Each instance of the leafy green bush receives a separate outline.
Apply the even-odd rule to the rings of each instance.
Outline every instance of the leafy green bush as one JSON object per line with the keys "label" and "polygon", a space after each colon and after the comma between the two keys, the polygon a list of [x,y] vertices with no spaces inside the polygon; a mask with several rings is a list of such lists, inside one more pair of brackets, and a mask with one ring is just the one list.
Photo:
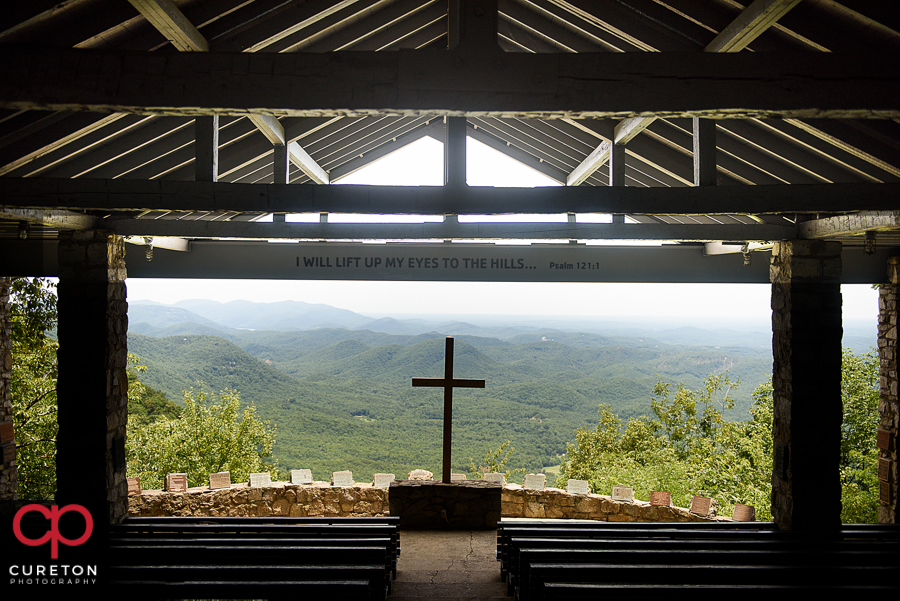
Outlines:
{"label": "leafy green bush", "polygon": [[658,381],[651,406],[655,417],[642,416],[630,419],[624,424],[608,405],[600,405],[600,422],[594,430],[577,429],[575,445],[569,445],[569,458],[562,466],[557,485],[563,487],[569,478],[588,480],[594,493],[610,494],[614,485],[632,485],[637,498],[648,499],[651,491],[666,491],[671,493],[673,504],[688,508],[692,495],[710,496],[718,499],[720,515],[730,515],[736,502],[756,505],[759,519],[768,519],[768,504],[771,463],[759,441],[751,441],[748,434],[771,426],[771,403],[765,398],[757,398],[751,411],[755,418],[746,423],[726,421],[724,415],[734,404],[728,393],[740,382],[732,382],[726,373],[708,375],[699,390],[692,391],[679,384],[673,393],[669,384]]}
{"label": "leafy green bush", "polygon": [[252,472],[271,471],[274,480],[279,477],[277,470],[269,461],[275,438],[275,427],[271,422],[257,420],[255,406],[246,406],[240,415],[240,400],[238,392],[226,390],[221,392],[218,401],[202,389],[196,392],[192,389],[184,392],[184,407],[177,419],[162,418],[151,423],[129,427],[126,443],[127,472],[130,477],[139,477],[143,488],[162,488],[167,473],[187,473],[188,486],[199,486],[207,484],[209,474],[229,470],[233,482],[247,481]]}

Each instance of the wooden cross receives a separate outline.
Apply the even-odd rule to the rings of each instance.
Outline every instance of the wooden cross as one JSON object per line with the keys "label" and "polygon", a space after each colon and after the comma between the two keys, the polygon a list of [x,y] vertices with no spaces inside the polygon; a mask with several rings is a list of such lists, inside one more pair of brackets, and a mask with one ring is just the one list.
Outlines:
{"label": "wooden cross", "polygon": [[452,391],[454,387],[485,388],[485,379],[465,379],[453,378],[453,360],[454,338],[449,335],[446,339],[445,362],[445,378],[412,378],[412,386],[444,387],[443,451],[442,478],[443,483],[450,483],[451,479],[450,474],[452,427]]}

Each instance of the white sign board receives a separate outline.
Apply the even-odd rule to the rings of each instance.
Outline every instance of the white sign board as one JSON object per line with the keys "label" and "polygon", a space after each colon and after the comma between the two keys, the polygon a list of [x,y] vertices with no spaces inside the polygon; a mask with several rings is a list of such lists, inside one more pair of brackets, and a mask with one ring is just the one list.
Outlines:
{"label": "white sign board", "polygon": [[496,482],[502,484],[506,484],[506,479],[504,473],[485,473],[483,479],[484,480],[490,482]]}
{"label": "white sign board", "polygon": [[698,515],[705,516],[709,516],[712,499],[708,497],[693,496],[691,502],[690,512]]}
{"label": "white sign board", "polygon": [[214,489],[231,488],[230,472],[227,471],[215,473],[209,475],[209,489]]}
{"label": "white sign board", "polygon": [[612,490],[612,500],[617,501],[622,501],[633,502],[634,497],[633,492],[633,487],[627,486],[614,486]]}
{"label": "white sign board", "polygon": [[569,479],[567,482],[567,493],[572,494],[585,495],[590,493],[590,490],[588,481],[584,480]]}
{"label": "white sign board", "polygon": [[310,469],[301,469],[299,470],[290,470],[291,482],[293,484],[312,484],[312,477]]}
{"label": "white sign board", "polygon": [[737,503],[736,502],[733,513],[732,521],[755,521],[755,507],[743,504]]}
{"label": "white sign board", "polygon": [[546,480],[546,474],[527,474],[524,479],[524,488],[531,490],[542,490],[545,488]]}
{"label": "white sign board", "polygon": [[333,472],[332,481],[332,486],[352,486],[354,483],[352,475],[352,471],[345,471]]}
{"label": "white sign board", "polygon": [[374,487],[379,488],[388,488],[395,479],[395,475],[386,473],[375,473],[374,476]]}
{"label": "white sign board", "polygon": [[250,487],[267,487],[271,485],[271,481],[270,472],[264,472],[260,473],[250,473]]}
{"label": "white sign board", "polygon": [[451,481],[463,481],[467,480],[467,476],[465,474],[451,473]]}

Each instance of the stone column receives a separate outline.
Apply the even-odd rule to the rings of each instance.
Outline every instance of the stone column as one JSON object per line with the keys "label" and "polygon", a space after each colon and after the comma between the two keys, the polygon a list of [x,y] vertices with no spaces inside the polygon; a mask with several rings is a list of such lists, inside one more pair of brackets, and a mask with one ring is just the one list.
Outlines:
{"label": "stone column", "polygon": [[813,531],[835,529],[840,527],[841,493],[839,470],[842,414],[841,375],[842,303],[840,289],[841,267],[841,244],[837,242],[796,240],[777,242],[773,248],[770,275],[772,290],[774,420],[773,424],[774,454],[772,482],[772,515],[779,529]]}
{"label": "stone column", "polygon": [[75,503],[88,507],[97,522],[119,523],[127,515],[127,484],[125,478],[124,441],[127,418],[127,314],[124,247],[122,238],[103,231],[60,232],[59,238],[58,329],[58,423],[57,452],[58,504]]}
{"label": "stone column", "polygon": [[878,341],[880,364],[880,397],[879,406],[880,420],[877,440],[879,461],[879,500],[878,519],[880,523],[897,523],[898,507],[898,479],[899,474],[898,465],[897,434],[900,429],[900,401],[898,397],[898,332],[898,291],[900,291],[900,257],[891,257],[888,261],[888,280],[880,286],[879,309]]}
{"label": "stone column", "polygon": [[10,281],[0,277],[0,501],[15,501],[17,497],[17,471],[15,459],[15,448],[11,394],[12,348],[11,341],[11,317],[9,308],[10,286]]}

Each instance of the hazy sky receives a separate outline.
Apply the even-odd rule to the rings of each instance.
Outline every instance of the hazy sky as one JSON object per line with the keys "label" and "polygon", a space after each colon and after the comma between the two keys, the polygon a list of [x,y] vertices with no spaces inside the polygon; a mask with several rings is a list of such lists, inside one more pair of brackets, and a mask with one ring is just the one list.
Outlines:
{"label": "hazy sky", "polygon": [[[629,284],[430,282],[397,282],[182,280],[128,279],[128,300],[151,300],[168,304],[187,299],[204,298],[225,302],[242,299],[260,302],[291,300],[327,304],[365,314],[413,313],[464,314],[647,316],[724,317],[728,316],[767,318],[770,314],[770,286],[763,284]],[[441,143],[426,137],[343,179],[339,183],[414,185],[440,185],[443,177],[443,151]],[[482,186],[524,186],[559,185],[541,174],[469,138],[467,148],[468,184]],[[845,318],[870,318],[877,315],[877,293],[868,285],[842,286]]]}

